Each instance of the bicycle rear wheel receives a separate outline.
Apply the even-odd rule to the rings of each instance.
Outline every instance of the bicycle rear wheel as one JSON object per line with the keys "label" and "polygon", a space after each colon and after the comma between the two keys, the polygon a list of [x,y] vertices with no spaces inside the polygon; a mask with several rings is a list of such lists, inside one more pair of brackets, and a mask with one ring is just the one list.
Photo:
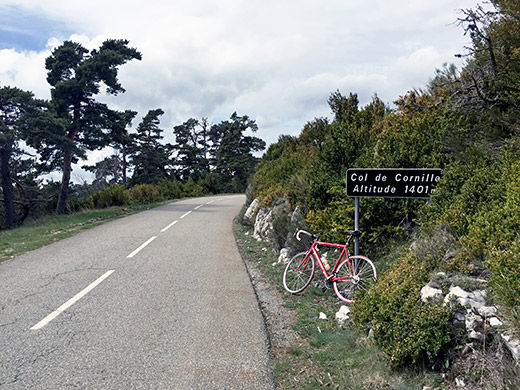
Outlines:
{"label": "bicycle rear wheel", "polygon": [[296,294],[303,291],[309,284],[313,277],[315,270],[315,260],[313,254],[308,252],[301,252],[292,257],[292,258],[287,265],[284,271],[283,278],[283,285],[286,291],[292,294]]}
{"label": "bicycle rear wheel", "polygon": [[338,280],[333,282],[333,287],[336,294],[342,301],[349,303],[353,303],[356,292],[360,290],[363,291],[367,291],[377,278],[377,273],[374,264],[367,258],[363,256],[352,256],[347,260],[343,261],[338,268],[336,276]]}

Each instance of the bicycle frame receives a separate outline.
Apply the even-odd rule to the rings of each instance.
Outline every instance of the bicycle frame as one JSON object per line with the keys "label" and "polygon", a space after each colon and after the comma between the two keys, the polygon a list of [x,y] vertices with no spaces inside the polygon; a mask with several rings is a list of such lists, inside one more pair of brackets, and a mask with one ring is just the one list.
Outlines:
{"label": "bicycle frame", "polygon": [[[297,269],[304,265],[303,269],[305,269],[309,263],[307,260],[311,252],[317,260],[319,266],[325,277],[328,282],[335,282],[340,281],[352,278],[348,276],[341,278],[336,278],[335,275],[338,268],[342,261],[344,255],[346,256],[347,262],[349,269],[350,274],[353,275],[353,270],[351,266],[349,253],[347,247],[348,249],[348,243],[342,245],[340,244],[329,243],[315,240],[312,244],[304,259],[300,265]],[[334,248],[343,249],[331,270],[330,275],[325,267],[317,248],[320,245]]]}
{"label": "bicycle frame", "polygon": [[[377,272],[373,263],[367,257],[358,255],[350,256],[348,249],[349,243],[353,237],[358,237],[362,233],[358,230],[349,231],[350,235],[344,245],[320,241],[318,236],[303,230],[296,230],[296,239],[300,241],[300,235],[304,234],[312,238],[312,243],[307,251],[295,254],[286,264],[282,278],[284,289],[291,294],[299,294],[307,288],[314,276],[317,262],[325,278],[325,283],[321,289],[333,288],[337,296],[346,303],[354,303],[354,295],[357,290],[369,291],[370,285],[377,280]],[[325,262],[319,252],[322,247],[333,249],[335,254],[330,260],[333,269],[327,270],[329,264]],[[338,258],[334,259],[338,250],[341,250]]]}

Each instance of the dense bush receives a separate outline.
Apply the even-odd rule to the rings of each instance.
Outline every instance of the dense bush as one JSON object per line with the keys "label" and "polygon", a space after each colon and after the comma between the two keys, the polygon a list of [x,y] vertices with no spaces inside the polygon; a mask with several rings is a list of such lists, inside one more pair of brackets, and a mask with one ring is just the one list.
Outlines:
{"label": "dense bush", "polygon": [[454,243],[454,236],[444,227],[437,227],[425,237],[416,241],[413,249],[403,253],[387,273],[381,274],[376,285],[353,307],[352,318],[359,327],[370,327],[373,331],[374,338],[394,366],[402,366],[410,363],[433,366],[439,363],[443,353],[452,346],[456,333],[451,321],[453,313],[451,308],[440,303],[436,304],[426,303],[420,300],[420,289],[431,280],[435,271],[439,268],[445,253]]}
{"label": "dense bush", "polygon": [[[372,325],[375,339],[394,364],[419,363],[434,364],[446,348],[450,348],[453,335],[450,323],[450,308],[422,303],[419,298],[420,289],[440,270],[466,278],[486,278],[502,315],[520,332],[520,133],[520,97],[518,90],[520,75],[520,27],[518,2],[491,0],[496,12],[463,10],[460,24],[472,39],[465,66],[460,72],[453,66],[443,66],[423,91],[410,91],[397,99],[395,108],[390,110],[376,97],[364,107],[359,106],[357,95],[342,96],[339,92],[332,93],[328,101],[334,120],[316,119],[308,123],[297,137],[281,136],[277,144],[271,145],[258,166],[254,178],[258,186],[257,195],[266,203],[275,203],[280,196],[289,199],[291,206],[301,209],[311,229],[326,240],[342,242],[348,229],[353,228],[354,201],[344,195],[345,171],[350,168],[443,168],[442,178],[429,202],[423,200],[361,199],[360,229],[364,232],[361,242],[363,252],[378,262],[378,255],[387,252],[388,244],[410,246],[405,240],[412,236],[422,244],[413,251],[396,256],[389,271],[381,273],[378,282],[366,298],[354,306],[354,318],[359,325]],[[439,241],[439,231],[445,231],[446,242]]]}
{"label": "dense bush", "polygon": [[170,180],[162,179],[157,185],[158,189],[162,196],[166,199],[177,199],[182,197],[183,195],[182,183],[176,180]]}
{"label": "dense bush", "polygon": [[200,196],[203,194],[203,190],[202,186],[197,183],[190,177],[184,185],[183,188],[183,192],[185,196],[191,197],[195,197]]}
{"label": "dense bush", "polygon": [[140,184],[134,186],[129,190],[130,196],[132,203],[141,204],[146,204],[160,202],[166,200],[165,198],[157,186],[150,184]]}
{"label": "dense bush", "polygon": [[92,202],[93,208],[104,208],[112,206],[121,206],[125,205],[130,204],[131,200],[130,194],[124,186],[120,185],[113,184],[99,190],[90,196]]}

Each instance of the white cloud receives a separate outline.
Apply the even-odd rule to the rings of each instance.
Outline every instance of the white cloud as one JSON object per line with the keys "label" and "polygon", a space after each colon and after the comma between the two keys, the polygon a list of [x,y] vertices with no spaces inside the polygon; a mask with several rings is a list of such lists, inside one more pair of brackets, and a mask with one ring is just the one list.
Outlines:
{"label": "white cloud", "polygon": [[39,52],[31,51],[19,53],[12,49],[2,49],[0,52],[0,64],[3,64],[0,68],[0,86],[10,86],[32,91],[37,97],[46,98],[50,98],[49,88],[45,85],[46,81],[45,58],[51,53],[45,51]]}
{"label": "white cloud", "polygon": [[457,62],[453,55],[460,52],[467,40],[462,31],[453,24],[457,17],[456,9],[474,7],[477,0],[446,0],[428,1],[406,0],[330,0],[326,2],[311,0],[218,0],[178,0],[172,1],[150,0],[145,3],[135,0],[116,1],[86,0],[67,2],[60,0],[2,0],[4,4],[16,6],[40,17],[54,20],[72,32],[65,36],[48,36],[49,45],[39,52],[0,50],[0,85],[11,84],[34,91],[37,96],[48,97],[49,87],[45,80],[44,60],[53,48],[66,39],[77,40],[90,49],[97,48],[106,37],[130,39],[130,45],[142,52],[144,60],[131,62],[120,67],[119,78],[127,92],[116,97],[99,97],[117,109],[133,109],[139,112],[134,128],[149,109],[160,107],[167,113],[162,117],[162,127],[170,134],[172,126],[194,117],[207,117],[215,121],[227,119],[233,111],[256,118],[260,128],[257,135],[269,142],[275,142],[281,133],[296,134],[306,122],[317,116],[330,116],[327,97],[338,88],[343,93],[358,92],[362,104],[368,103],[375,92],[388,104],[410,89],[424,86],[437,68],[448,62]]}

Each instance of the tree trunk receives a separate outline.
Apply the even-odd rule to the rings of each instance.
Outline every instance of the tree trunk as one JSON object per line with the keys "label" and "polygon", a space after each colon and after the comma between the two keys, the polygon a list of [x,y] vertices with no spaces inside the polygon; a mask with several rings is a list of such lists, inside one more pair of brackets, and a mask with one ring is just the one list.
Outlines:
{"label": "tree trunk", "polygon": [[62,178],[61,186],[56,209],[56,213],[60,215],[65,214],[66,210],[68,195],[68,191],[70,180],[72,168],[71,166],[72,162],[72,151],[67,151],[64,156],[64,160]]}
{"label": "tree trunk", "polygon": [[[65,214],[66,210],[68,195],[68,191],[70,182],[72,167],[72,150],[67,150],[64,155],[63,170],[61,186],[56,209],[56,213],[60,215]],[[79,106],[74,108],[73,119],[73,123],[72,130],[69,131],[68,137],[73,143],[79,127],[80,111]]]}
{"label": "tree trunk", "polygon": [[4,224],[6,229],[12,229],[16,227],[16,223],[14,203],[14,196],[10,176],[10,172],[9,165],[11,154],[11,146],[7,145],[0,149],[0,172],[2,189],[3,193],[4,213]]}
{"label": "tree trunk", "polygon": [[127,182],[127,170],[126,151],[126,147],[124,144],[122,147],[122,176],[123,184],[126,188]]}

